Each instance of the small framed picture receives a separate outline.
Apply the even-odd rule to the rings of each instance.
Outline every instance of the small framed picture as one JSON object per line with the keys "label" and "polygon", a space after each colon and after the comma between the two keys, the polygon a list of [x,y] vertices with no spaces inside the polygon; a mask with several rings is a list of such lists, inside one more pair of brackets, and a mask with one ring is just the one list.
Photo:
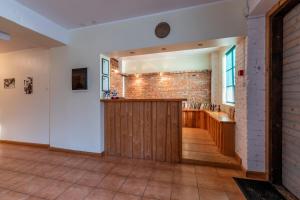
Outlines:
{"label": "small framed picture", "polygon": [[106,75],[109,76],[109,60],[108,60],[104,58],[102,58],[102,75]]}
{"label": "small framed picture", "polygon": [[102,78],[102,91],[109,91],[110,87],[109,89],[109,76],[103,75]]}
{"label": "small framed picture", "polygon": [[29,95],[30,94],[34,93],[33,92],[33,78],[31,77],[27,77],[24,81],[24,93]]}
{"label": "small framed picture", "polygon": [[4,79],[4,89],[11,89],[15,88],[15,78],[7,78],[9,79]]}

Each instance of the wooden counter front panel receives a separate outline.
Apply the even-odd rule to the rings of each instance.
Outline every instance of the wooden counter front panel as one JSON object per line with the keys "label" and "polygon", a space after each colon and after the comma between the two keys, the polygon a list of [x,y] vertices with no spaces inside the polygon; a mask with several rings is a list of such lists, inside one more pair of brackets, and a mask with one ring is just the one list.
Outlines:
{"label": "wooden counter front panel", "polygon": [[181,157],[181,111],[182,113],[181,102],[142,102],[105,102],[105,152],[109,155],[114,155],[137,159],[142,159],[172,162],[179,162]]}
{"label": "wooden counter front panel", "polygon": [[183,127],[190,128],[196,128],[207,129],[207,125],[206,120],[207,122],[206,116],[207,118],[205,111],[197,110],[183,110]]}

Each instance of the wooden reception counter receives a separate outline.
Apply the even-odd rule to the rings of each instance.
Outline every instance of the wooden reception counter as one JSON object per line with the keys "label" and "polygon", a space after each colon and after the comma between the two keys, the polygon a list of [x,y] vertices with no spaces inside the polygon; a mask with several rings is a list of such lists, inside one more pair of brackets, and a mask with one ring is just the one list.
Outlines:
{"label": "wooden reception counter", "polygon": [[101,100],[104,104],[105,153],[108,155],[113,155],[137,159],[143,159],[159,161],[174,162],[180,162],[181,158],[181,149],[182,144],[181,140],[182,136],[182,102],[187,99],[118,99],[116,100]]}

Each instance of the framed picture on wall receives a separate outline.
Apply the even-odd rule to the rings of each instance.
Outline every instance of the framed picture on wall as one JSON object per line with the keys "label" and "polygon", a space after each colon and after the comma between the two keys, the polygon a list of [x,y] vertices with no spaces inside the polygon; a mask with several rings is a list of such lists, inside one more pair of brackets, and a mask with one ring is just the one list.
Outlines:
{"label": "framed picture on wall", "polygon": [[103,75],[102,78],[102,91],[109,91],[110,87],[109,86],[109,76],[105,75]]}
{"label": "framed picture on wall", "polygon": [[34,93],[33,92],[33,77],[27,77],[24,81],[24,93],[29,95],[30,94]]}
{"label": "framed picture on wall", "polygon": [[15,88],[15,78],[6,78],[8,79],[4,79],[4,89],[11,89]]}
{"label": "framed picture on wall", "polygon": [[88,88],[88,81],[87,68],[75,68],[77,69],[72,69],[72,90],[87,90]]}
{"label": "framed picture on wall", "polygon": [[102,75],[110,76],[109,75],[109,60],[108,60],[104,58],[102,58]]}

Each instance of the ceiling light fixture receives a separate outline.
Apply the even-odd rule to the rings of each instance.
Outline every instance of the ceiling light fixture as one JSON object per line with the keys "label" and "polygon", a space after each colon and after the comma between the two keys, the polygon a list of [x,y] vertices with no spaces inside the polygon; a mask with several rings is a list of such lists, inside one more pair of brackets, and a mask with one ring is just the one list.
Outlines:
{"label": "ceiling light fixture", "polygon": [[11,40],[11,36],[7,33],[0,31],[0,40],[4,40],[7,41]]}

